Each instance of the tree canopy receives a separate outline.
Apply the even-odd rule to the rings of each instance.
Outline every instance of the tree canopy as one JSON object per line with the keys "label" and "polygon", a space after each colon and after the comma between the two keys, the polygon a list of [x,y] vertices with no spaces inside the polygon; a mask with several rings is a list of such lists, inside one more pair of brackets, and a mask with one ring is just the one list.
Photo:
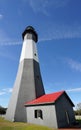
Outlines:
{"label": "tree canopy", "polygon": [[76,115],[81,115],[81,103],[78,103],[76,107],[75,114]]}
{"label": "tree canopy", "polygon": [[2,115],[6,114],[6,111],[8,109],[1,106],[0,107],[0,114]]}

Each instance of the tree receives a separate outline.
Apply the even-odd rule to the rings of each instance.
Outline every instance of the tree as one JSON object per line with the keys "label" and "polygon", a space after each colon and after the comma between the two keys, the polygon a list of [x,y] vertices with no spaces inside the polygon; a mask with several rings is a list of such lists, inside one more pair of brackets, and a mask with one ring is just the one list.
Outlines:
{"label": "tree", "polygon": [[77,106],[77,110],[81,110],[81,103],[78,103]]}
{"label": "tree", "polygon": [[75,115],[76,114],[77,115],[81,115],[81,103],[78,103],[76,107]]}
{"label": "tree", "polygon": [[6,111],[8,109],[1,106],[0,107],[0,114],[2,115],[6,114]]}

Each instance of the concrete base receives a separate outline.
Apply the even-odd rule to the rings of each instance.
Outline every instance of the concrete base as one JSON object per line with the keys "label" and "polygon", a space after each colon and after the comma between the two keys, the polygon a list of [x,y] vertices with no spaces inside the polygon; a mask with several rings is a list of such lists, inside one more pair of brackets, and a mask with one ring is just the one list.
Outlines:
{"label": "concrete base", "polygon": [[18,71],[16,79],[14,86],[12,95],[7,111],[5,118],[6,119],[12,121],[23,122],[27,122],[26,112],[26,108],[24,107],[24,103],[28,101],[30,101],[41,96],[45,94],[45,93],[42,81],[40,72],[39,63],[32,59],[25,59],[21,62],[20,62]]}

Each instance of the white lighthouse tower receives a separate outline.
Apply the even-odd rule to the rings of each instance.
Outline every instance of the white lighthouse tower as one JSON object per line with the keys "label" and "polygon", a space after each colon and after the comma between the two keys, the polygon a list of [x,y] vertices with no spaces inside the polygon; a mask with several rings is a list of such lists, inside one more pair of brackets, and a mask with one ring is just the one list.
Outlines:
{"label": "white lighthouse tower", "polygon": [[35,30],[32,26],[28,26],[22,34],[23,40],[23,45],[21,54],[20,59],[19,66],[16,79],[13,90],[12,95],[7,111],[5,118],[8,120],[13,121],[20,121],[27,122],[26,115],[26,111],[24,105],[25,102],[32,100],[41,96],[45,94],[45,93],[41,76],[39,64],[37,50],[36,44],[38,40],[38,36]]}

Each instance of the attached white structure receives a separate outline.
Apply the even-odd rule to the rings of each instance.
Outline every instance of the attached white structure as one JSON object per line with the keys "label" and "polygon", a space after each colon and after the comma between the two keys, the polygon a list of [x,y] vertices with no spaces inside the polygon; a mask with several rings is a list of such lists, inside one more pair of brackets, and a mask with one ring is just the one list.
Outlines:
{"label": "attached white structure", "polygon": [[71,125],[75,122],[75,117],[73,109],[74,104],[73,104],[71,100],[68,96],[65,91],[62,91],[54,93],[44,95],[32,101],[25,103],[25,105],[27,113],[27,122],[30,123],[42,125],[55,128],[60,128],[67,127]]}

